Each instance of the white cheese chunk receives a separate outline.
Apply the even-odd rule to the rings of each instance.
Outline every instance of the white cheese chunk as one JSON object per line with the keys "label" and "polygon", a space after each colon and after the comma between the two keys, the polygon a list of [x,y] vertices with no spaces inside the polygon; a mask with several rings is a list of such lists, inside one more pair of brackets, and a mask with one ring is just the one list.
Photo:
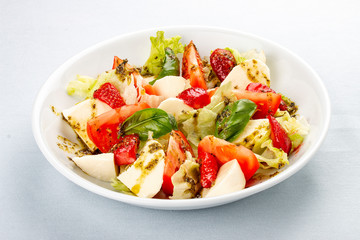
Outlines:
{"label": "white cheese chunk", "polygon": [[232,70],[221,84],[222,85],[227,84],[225,83],[231,82],[234,89],[245,90],[249,83],[261,83],[267,86],[270,86],[270,71],[266,64],[260,60],[256,59],[249,59],[236,66]]}
{"label": "white cheese chunk", "polygon": [[88,99],[83,101],[68,109],[62,111],[63,116],[74,130],[88,147],[91,151],[95,151],[97,148],[93,142],[89,138],[87,134],[87,122],[92,118],[99,115],[112,109],[112,108],[105,103],[96,99]]}
{"label": "white cheese chunk", "polygon": [[124,184],[135,194],[140,197],[145,198],[151,198],[157,194],[160,190],[163,182],[163,175],[165,163],[165,154],[161,144],[155,140],[148,140],[141,152],[137,160],[124,172],[119,175],[118,179]]}
{"label": "white cheese chunk", "polygon": [[172,114],[175,118],[177,120],[179,115],[184,112],[195,110],[193,108],[185,104],[181,99],[175,98],[169,98],[160,103],[160,104],[158,107],[158,108],[163,110],[170,114]]}
{"label": "white cheese chunk", "polygon": [[104,154],[92,155],[87,155],[80,157],[76,157],[72,158],[72,159],[76,165],[89,175],[100,180],[110,182],[111,180],[112,179],[117,177],[118,168],[115,166],[114,161],[114,154],[112,153],[102,153]]}
{"label": "white cheese chunk", "polygon": [[167,76],[165,77],[160,79],[155,82],[153,86],[158,95],[163,96],[166,98],[175,97],[187,88],[188,88],[187,80],[180,76]]}
{"label": "white cheese chunk", "polygon": [[261,138],[270,133],[269,123],[268,119],[259,119],[255,120],[250,120],[244,129],[241,133],[232,143],[233,143],[237,145],[242,145],[252,150],[255,144],[255,143],[259,142]]}
{"label": "white cheese chunk", "polygon": [[220,167],[215,183],[209,190],[204,189],[202,193],[202,197],[213,197],[231,193],[234,192],[239,191],[245,188],[246,181],[243,173],[236,159],[235,159],[226,163]]}

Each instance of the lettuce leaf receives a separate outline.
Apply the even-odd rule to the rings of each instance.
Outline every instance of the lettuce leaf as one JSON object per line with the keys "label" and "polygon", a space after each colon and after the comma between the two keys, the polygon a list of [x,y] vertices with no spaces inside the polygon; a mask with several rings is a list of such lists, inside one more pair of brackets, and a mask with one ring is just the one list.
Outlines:
{"label": "lettuce leaf", "polygon": [[231,82],[225,83],[227,84],[222,85],[217,89],[215,93],[211,98],[211,103],[206,106],[203,108],[214,112],[214,113],[218,114],[223,111],[227,104],[236,100],[235,96],[232,92],[232,87]]}
{"label": "lettuce leaf", "polygon": [[70,96],[74,96],[78,98],[82,99],[86,98],[94,87],[97,81],[98,80],[91,77],[78,75],[77,75],[75,80],[70,81],[68,84],[67,89],[66,87],[67,92]]}
{"label": "lettuce leaf", "polygon": [[203,138],[208,135],[214,135],[215,131],[215,125],[217,114],[210,110],[203,108],[204,109],[199,109],[187,113],[189,117],[188,119],[181,123],[180,127],[182,131],[186,136],[188,141],[192,144],[193,148],[196,148],[201,140]]}
{"label": "lettuce leaf", "polygon": [[227,50],[231,52],[235,58],[237,64],[239,64],[246,60],[246,58],[241,56],[241,55],[238,50],[232,48],[226,47],[225,50]]}
{"label": "lettuce leaf", "polygon": [[266,63],[266,57],[264,53],[264,51],[257,51],[256,49],[252,49],[248,51],[240,53],[238,50],[231,48],[225,48],[225,49],[231,52],[235,58],[235,59],[238,65],[239,64],[249,59],[256,59],[260,60],[265,63]]}
{"label": "lettuce leaf", "polygon": [[286,164],[289,164],[288,158],[286,153],[283,150],[273,147],[271,139],[263,143],[261,147],[267,149],[260,155],[259,155],[255,153],[255,155],[257,158],[261,168],[265,169],[274,168],[280,169],[282,167]]}
{"label": "lettuce leaf", "polygon": [[112,179],[112,181],[111,186],[116,190],[122,193],[129,195],[135,196],[135,194],[133,194],[127,186],[123,184],[120,180],[116,179]]}
{"label": "lettuce leaf", "polygon": [[305,137],[309,134],[310,128],[310,126],[306,119],[302,116],[292,117],[290,115],[287,111],[284,111],[280,113],[283,114],[281,117],[276,118],[277,120],[285,130],[287,133],[292,142],[292,150],[296,149],[303,141]]}
{"label": "lettuce leaf", "polygon": [[159,31],[156,33],[156,37],[150,37],[151,44],[151,48],[150,55],[143,67],[142,74],[145,74],[158,75],[162,69],[163,63],[164,63],[165,53],[165,48],[169,47],[170,48],[172,49],[175,54],[175,55],[179,53],[183,53],[184,49],[184,45],[183,44],[179,42],[181,38],[180,36],[173,36],[175,37],[165,39],[163,31]]}

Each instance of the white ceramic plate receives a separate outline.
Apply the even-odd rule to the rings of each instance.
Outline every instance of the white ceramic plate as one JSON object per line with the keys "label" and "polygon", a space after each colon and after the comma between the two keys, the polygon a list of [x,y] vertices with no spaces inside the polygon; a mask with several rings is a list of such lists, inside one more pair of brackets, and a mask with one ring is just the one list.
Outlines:
{"label": "white ceramic plate", "polygon": [[[42,87],[36,99],[33,111],[33,131],[37,144],[50,163],[60,172],[69,179],[80,186],[99,195],[127,203],[144,207],[162,209],[194,209],[205,208],[224,204],[238,200],[262,191],[279,183],[300,170],[310,159],[319,147],[325,136],[329,125],[330,115],[330,101],[326,90],[320,78],[309,65],[293,53],[277,44],[253,35],[236,31],[210,27],[186,26],[184,27],[170,27],[154,29],[123,35],[98,44],[74,56],[55,71]],[[142,65],[149,55],[150,49],[149,37],[155,35],[157,30],[164,30],[167,37],[178,35],[182,36],[182,42],[187,43],[192,39],[196,44],[201,56],[209,55],[210,51],[219,48],[230,47],[245,51],[255,48],[264,50],[267,57],[267,63],[271,71],[271,85],[273,89],[286,95],[296,102],[299,107],[299,113],[305,116],[311,126],[311,132],[298,152],[290,157],[290,165],[277,175],[261,183],[238,192],[218,197],[200,199],[178,200],[144,199],[126,195],[112,190],[110,184],[99,181],[85,174],[68,160],[66,153],[58,148],[58,135],[64,136],[70,139],[75,139],[75,135],[71,128],[58,116],[53,113],[50,106],[54,106],[59,111],[74,105],[78,100],[67,95],[65,89],[68,82],[74,79],[77,74],[86,75],[94,77],[112,67],[112,60],[115,55],[121,58],[127,58],[132,65]]]}

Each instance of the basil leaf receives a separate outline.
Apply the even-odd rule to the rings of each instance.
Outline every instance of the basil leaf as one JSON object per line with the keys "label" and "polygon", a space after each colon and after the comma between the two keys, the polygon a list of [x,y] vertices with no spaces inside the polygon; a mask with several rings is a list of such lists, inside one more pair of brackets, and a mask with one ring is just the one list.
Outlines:
{"label": "basil leaf", "polygon": [[124,121],[121,126],[120,131],[120,135],[127,135],[135,133],[139,135],[140,140],[144,141],[148,139],[148,133],[149,131],[153,132],[153,138],[158,138],[170,132],[177,125],[175,119],[171,118],[168,113],[163,110],[155,108],[149,108],[138,111]]}
{"label": "basil leaf", "polygon": [[163,66],[161,71],[155,80],[154,80],[148,83],[151,85],[152,85],[158,80],[166,76],[179,76],[180,74],[180,65],[179,61],[174,52],[171,48],[167,47],[166,49],[165,47],[165,56]]}
{"label": "basil leaf", "polygon": [[172,114],[168,114],[170,123],[171,123],[172,127],[172,129],[177,130],[178,130],[178,128],[177,123],[175,118]]}
{"label": "basil leaf", "polygon": [[230,142],[234,141],[242,132],[257,108],[257,105],[253,102],[247,99],[241,99],[237,101],[230,104],[218,115],[216,123],[216,127],[215,136],[226,140]]}

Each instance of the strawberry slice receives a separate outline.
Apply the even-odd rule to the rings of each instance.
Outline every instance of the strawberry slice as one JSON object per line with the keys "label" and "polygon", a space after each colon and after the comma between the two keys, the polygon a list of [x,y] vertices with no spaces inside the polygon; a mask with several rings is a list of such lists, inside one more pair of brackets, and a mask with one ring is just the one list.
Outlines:
{"label": "strawberry slice", "polygon": [[269,121],[271,128],[271,139],[275,148],[277,148],[281,149],[288,154],[290,153],[292,147],[292,143],[286,132],[282,126],[280,124],[273,116],[269,115],[267,117]]}
{"label": "strawberry slice", "polygon": [[100,88],[95,91],[93,95],[94,98],[99,100],[107,104],[112,108],[118,108],[124,105],[125,105],[125,103],[119,92],[116,88],[115,86],[110,83],[104,83],[104,84],[100,86]]}
{"label": "strawberry slice", "polygon": [[227,50],[218,48],[219,49],[214,50],[211,55],[210,58],[210,63],[213,70],[221,82],[224,81],[227,76],[231,71],[237,64],[235,58],[231,52]]}
{"label": "strawberry slice", "polygon": [[203,107],[209,104],[211,100],[208,92],[202,88],[188,88],[179,94],[177,97],[178,98],[184,101],[184,103],[194,108],[194,109],[198,109]]}
{"label": "strawberry slice", "polygon": [[128,135],[121,137],[120,138],[119,143],[114,146],[115,149],[113,153],[114,153],[114,158],[115,164],[119,166],[131,164],[136,161],[136,154],[140,143],[139,136],[135,134],[130,134],[132,135]]}
{"label": "strawberry slice", "polygon": [[203,152],[199,155],[200,163],[201,163],[200,170],[200,182],[203,188],[210,188],[215,181],[217,176],[218,170],[219,170],[218,161],[215,156],[207,152]]}
{"label": "strawberry slice", "polygon": [[203,73],[203,67],[201,59],[199,54],[193,41],[189,41],[191,42],[185,47],[183,55],[182,66],[182,75],[185,79],[189,79],[192,87],[197,87],[202,88],[206,90],[207,88]]}

